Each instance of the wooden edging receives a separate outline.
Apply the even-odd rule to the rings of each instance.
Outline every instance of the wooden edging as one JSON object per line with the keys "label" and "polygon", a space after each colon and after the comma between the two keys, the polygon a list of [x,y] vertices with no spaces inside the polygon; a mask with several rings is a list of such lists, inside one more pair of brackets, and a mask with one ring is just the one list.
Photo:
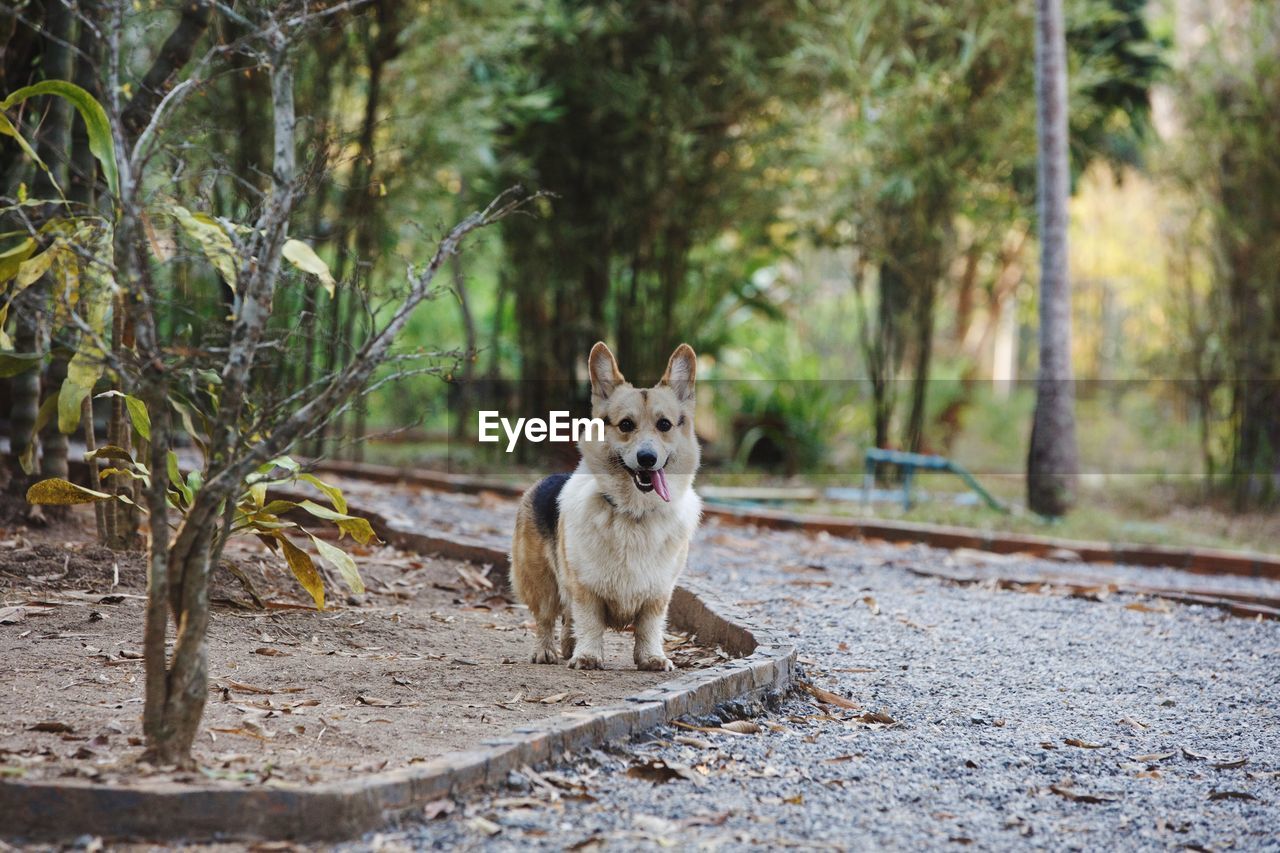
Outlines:
{"label": "wooden edging", "polygon": [[[972,528],[881,520],[858,520],[835,516],[798,514],[768,509],[743,509],[712,505],[704,508],[704,515],[730,524],[753,525],[769,529],[823,532],[843,537],[919,543],[945,549],[965,548],[1004,554],[1024,554],[1041,557],[1068,550],[1087,562],[1118,563],[1146,567],[1168,567],[1201,574],[1224,574],[1280,580],[1280,556],[1258,553],[1187,547],[1174,547],[1061,539],[1034,535],[994,534]],[[318,464],[318,468],[332,473],[381,482],[403,482],[439,490],[472,493],[488,492],[517,497],[523,489],[515,485],[459,475],[370,464],[331,461]]]}
{"label": "wooden edging", "polygon": [[[111,786],[75,780],[31,782],[0,780],[0,837],[27,840],[66,840],[84,835],[151,840],[337,840],[362,834],[431,802],[482,786],[504,783],[511,772],[574,751],[629,737],[683,716],[707,714],[726,701],[758,699],[788,690],[794,674],[797,648],[785,637],[750,621],[695,582],[686,581],[676,588],[670,607],[670,623],[676,630],[696,635],[701,642],[719,646],[736,658],[713,668],[689,671],[609,707],[572,709],[546,720],[527,724],[481,742],[476,749],[450,753],[417,766],[349,781],[273,787],[233,788],[172,783]],[[376,513],[352,510],[370,519],[380,537],[403,549],[492,564],[505,576],[508,561],[505,550],[480,541],[437,537],[400,529]]]}

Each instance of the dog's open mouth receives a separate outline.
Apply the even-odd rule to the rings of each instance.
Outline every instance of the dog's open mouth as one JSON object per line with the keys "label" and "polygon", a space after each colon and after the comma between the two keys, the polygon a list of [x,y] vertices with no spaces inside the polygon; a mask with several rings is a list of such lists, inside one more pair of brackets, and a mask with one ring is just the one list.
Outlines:
{"label": "dog's open mouth", "polygon": [[659,469],[655,470],[631,470],[632,477],[637,489],[645,493],[655,491],[666,502],[670,502],[670,496],[664,470]]}

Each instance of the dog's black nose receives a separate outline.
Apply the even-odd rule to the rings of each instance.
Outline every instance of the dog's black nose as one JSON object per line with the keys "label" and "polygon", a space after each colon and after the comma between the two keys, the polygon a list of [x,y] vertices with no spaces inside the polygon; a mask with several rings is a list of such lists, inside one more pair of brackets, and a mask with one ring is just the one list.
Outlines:
{"label": "dog's black nose", "polygon": [[647,450],[642,450],[637,453],[637,463],[642,469],[651,470],[656,464],[657,460],[657,456],[655,452]]}

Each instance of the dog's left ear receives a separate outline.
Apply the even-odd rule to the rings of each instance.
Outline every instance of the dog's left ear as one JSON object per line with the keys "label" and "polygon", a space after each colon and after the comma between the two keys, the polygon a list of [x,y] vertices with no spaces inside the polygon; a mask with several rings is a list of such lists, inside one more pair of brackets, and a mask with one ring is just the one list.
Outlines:
{"label": "dog's left ear", "polygon": [[676,349],[671,356],[660,384],[667,385],[673,390],[680,401],[685,402],[694,398],[695,394],[696,366],[696,355],[693,349],[686,343],[682,343]]}

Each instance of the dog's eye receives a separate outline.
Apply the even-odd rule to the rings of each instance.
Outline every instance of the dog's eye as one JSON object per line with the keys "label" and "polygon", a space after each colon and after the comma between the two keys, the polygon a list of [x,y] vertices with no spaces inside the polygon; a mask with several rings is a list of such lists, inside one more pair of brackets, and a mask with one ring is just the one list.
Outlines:
{"label": "dog's eye", "polygon": [[672,423],[666,418],[660,418],[656,425],[658,430],[662,432],[668,432],[672,427]]}
{"label": "dog's eye", "polygon": [[624,433],[631,433],[635,428],[635,423],[629,418],[624,418],[618,425],[619,430]]}

